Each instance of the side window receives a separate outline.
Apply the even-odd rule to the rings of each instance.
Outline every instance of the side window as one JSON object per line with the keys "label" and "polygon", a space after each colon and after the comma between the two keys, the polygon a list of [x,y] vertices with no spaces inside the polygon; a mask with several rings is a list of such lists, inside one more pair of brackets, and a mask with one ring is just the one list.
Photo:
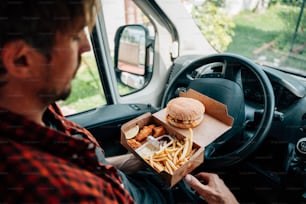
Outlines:
{"label": "side window", "polygon": [[[145,87],[152,75],[152,56],[147,56],[153,52],[144,50],[150,48],[153,46],[149,39],[154,39],[155,32],[152,24],[149,19],[137,6],[132,0],[102,0],[102,6],[105,19],[105,24],[109,42],[111,53],[115,67],[114,67],[116,75],[118,91],[121,96],[133,93]],[[121,40],[115,42],[116,32],[129,24],[130,25],[120,33]],[[117,56],[115,55],[115,46],[119,46]],[[138,26],[132,26],[130,24],[136,25]],[[151,43],[150,47],[147,45]],[[148,38],[145,36],[151,36]],[[145,58],[147,62],[144,62]],[[144,54],[148,55],[144,56]]]}
{"label": "side window", "polygon": [[[69,115],[84,111],[101,106],[106,104],[105,96],[102,87],[94,54],[91,48],[91,51],[87,52],[82,55],[82,59],[81,64],[76,76],[72,82],[72,91],[69,97],[64,101],[60,101],[59,104],[64,114],[65,115]],[[88,40],[90,39],[87,31]]]}
{"label": "side window", "polygon": [[[65,116],[81,112],[101,106],[106,104],[105,96],[103,90],[93,50],[88,52],[83,54],[81,65],[74,80],[72,82],[72,91],[68,99],[58,102]],[[111,56],[112,56],[114,62],[115,43],[114,41],[117,30],[124,25],[136,24],[142,26],[147,29],[148,35],[154,39],[155,32],[152,25],[148,19],[132,0],[102,0],[102,11],[104,16],[107,35],[109,42]],[[144,52],[142,48],[133,50],[138,50],[139,53],[132,53],[131,50],[131,44],[126,47],[121,46],[119,55],[122,57],[120,59],[127,62],[137,62],[136,58],[138,54],[138,65],[143,66],[143,71],[139,71],[140,67],[136,67],[137,71],[119,70],[121,66],[115,67],[116,73],[117,85],[119,93],[122,96],[135,92],[141,89],[146,85],[145,81],[148,81],[149,76],[148,71],[152,73],[152,63],[147,63],[145,66],[142,59],[144,59],[143,54]],[[123,40],[130,39],[134,39],[130,42],[142,42],[141,33],[136,29],[130,28],[125,30],[131,33],[124,32],[122,38]],[[149,58],[150,56],[145,56]],[[152,61],[151,57],[150,62]]]}

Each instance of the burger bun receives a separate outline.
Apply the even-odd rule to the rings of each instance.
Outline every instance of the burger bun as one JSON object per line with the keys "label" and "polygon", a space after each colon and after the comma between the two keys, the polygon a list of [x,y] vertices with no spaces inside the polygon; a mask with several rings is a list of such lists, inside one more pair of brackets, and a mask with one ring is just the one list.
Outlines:
{"label": "burger bun", "polygon": [[203,103],[198,100],[192,98],[182,97],[176,97],[178,98],[171,99],[168,103],[166,109],[167,112],[166,121],[173,126],[184,129],[187,128],[193,128],[197,126],[202,122],[204,115],[205,111],[205,107]]}

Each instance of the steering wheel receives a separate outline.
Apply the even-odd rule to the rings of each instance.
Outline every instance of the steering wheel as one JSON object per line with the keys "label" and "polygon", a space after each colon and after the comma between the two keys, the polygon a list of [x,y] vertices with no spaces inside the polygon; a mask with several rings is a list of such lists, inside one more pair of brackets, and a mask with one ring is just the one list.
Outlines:
{"label": "steering wheel", "polygon": [[[273,89],[269,79],[261,67],[249,59],[238,55],[226,53],[207,56],[198,56],[178,58],[174,63],[170,77],[162,101],[161,106],[165,108],[169,100],[177,96],[179,91],[185,91],[191,88],[216,100],[226,105],[229,113],[234,119],[234,123],[231,129],[213,142],[205,147],[205,161],[201,167],[216,168],[224,167],[232,165],[242,161],[254,152],[261,144],[265,139],[271,126],[274,114],[275,101]],[[262,104],[253,107],[249,102],[245,102],[242,74],[243,71],[251,72],[254,76],[255,82],[260,87],[262,95]]]}

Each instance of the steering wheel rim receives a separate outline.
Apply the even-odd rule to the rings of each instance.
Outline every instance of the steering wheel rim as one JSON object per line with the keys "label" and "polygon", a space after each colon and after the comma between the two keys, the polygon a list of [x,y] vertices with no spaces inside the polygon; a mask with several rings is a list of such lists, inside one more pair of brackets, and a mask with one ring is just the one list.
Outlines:
{"label": "steering wheel rim", "polygon": [[[237,61],[252,72],[256,77],[258,81],[263,92],[264,99],[264,103],[263,114],[260,122],[254,134],[243,144],[236,149],[228,153],[222,154],[224,155],[213,156],[214,148],[214,142],[210,145],[205,148],[205,167],[212,168],[218,168],[233,165],[242,161],[254,152],[262,143],[265,139],[269,131],[272,124],[274,114],[275,102],[274,94],[272,86],[267,76],[260,66],[256,64],[249,59],[239,55],[228,53],[223,53],[221,54],[215,54],[203,57],[199,57],[193,61],[189,63],[176,73],[170,80],[166,89],[161,103],[162,107],[166,107],[167,102],[171,99],[171,96],[174,96],[175,86],[179,85],[175,82],[184,76],[184,74],[193,70],[199,67],[210,63],[219,62]],[[228,77],[226,73],[223,77]],[[227,69],[226,67],[223,68]]]}

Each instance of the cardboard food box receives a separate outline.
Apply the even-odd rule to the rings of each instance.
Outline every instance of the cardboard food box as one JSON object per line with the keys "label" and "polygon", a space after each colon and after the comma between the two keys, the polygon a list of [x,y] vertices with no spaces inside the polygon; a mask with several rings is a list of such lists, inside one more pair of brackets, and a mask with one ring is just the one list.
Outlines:
{"label": "cardboard food box", "polygon": [[[146,113],[122,125],[121,130],[121,144],[154,171],[158,173],[165,183],[172,187],[182,179],[182,178],[204,162],[204,151],[205,147],[231,128],[233,123],[233,118],[229,116],[225,105],[198,92],[191,89],[184,93],[180,93],[180,97],[188,97],[196,99],[202,102],[205,106],[205,112],[203,120],[199,125],[192,129],[193,135],[193,148],[196,150],[187,162],[186,162],[171,174],[165,171],[158,172],[138,154],[138,149],[142,147],[137,148],[133,148],[128,144],[127,137],[127,132],[136,126],[140,129],[147,125],[154,124],[163,126],[166,130],[168,135],[179,140],[182,140],[190,135],[189,129],[182,129],[172,126],[166,122],[166,108],[163,109],[153,114],[149,113]],[[147,144],[146,141],[143,145]]]}

